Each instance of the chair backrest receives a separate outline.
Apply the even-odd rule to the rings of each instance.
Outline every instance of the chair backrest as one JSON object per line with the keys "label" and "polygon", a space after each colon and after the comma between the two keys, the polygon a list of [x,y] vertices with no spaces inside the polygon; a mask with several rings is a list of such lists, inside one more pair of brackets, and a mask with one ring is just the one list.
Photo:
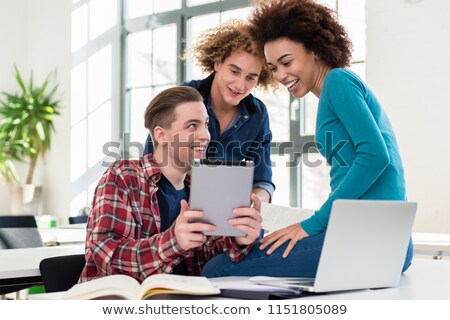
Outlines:
{"label": "chair backrest", "polygon": [[36,218],[32,215],[18,215],[16,216],[0,216],[0,228],[8,228],[27,227],[32,227],[37,228]]}
{"label": "chair backrest", "polygon": [[43,242],[41,236],[37,228],[35,217],[27,214],[22,216],[0,216],[0,249],[13,249],[20,248],[43,247]]}
{"label": "chair backrest", "polygon": [[69,289],[77,283],[85,263],[85,259],[84,254],[75,254],[77,255],[72,255],[52,257],[43,259],[40,263],[39,268],[44,286],[47,293],[52,292],[65,291]]}
{"label": "chair backrest", "polygon": [[84,216],[75,216],[69,217],[69,224],[76,224],[87,223],[88,216],[82,215]]}
{"label": "chair backrest", "polygon": [[[41,236],[37,228],[37,224],[34,216],[30,215],[24,215],[20,216],[0,216],[0,249],[15,249],[20,248],[43,247],[43,242]],[[25,289],[32,286],[32,284],[24,284],[22,285],[15,285],[3,287],[0,287],[0,293],[1,295]]]}

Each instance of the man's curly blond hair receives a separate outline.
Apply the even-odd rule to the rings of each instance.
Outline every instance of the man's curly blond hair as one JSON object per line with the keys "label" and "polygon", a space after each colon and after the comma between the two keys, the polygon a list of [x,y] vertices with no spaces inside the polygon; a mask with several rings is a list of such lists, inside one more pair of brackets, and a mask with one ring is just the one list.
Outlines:
{"label": "man's curly blond hair", "polygon": [[266,64],[263,52],[259,51],[248,33],[248,24],[240,20],[230,20],[218,27],[209,29],[202,33],[197,39],[196,43],[185,51],[184,57],[190,56],[191,60],[199,66],[203,72],[212,73],[216,62],[222,63],[235,52],[243,51],[253,55],[259,59],[263,65],[261,72],[259,76],[257,85],[265,89],[272,87],[273,89],[277,88],[277,83],[273,78],[271,73]]}

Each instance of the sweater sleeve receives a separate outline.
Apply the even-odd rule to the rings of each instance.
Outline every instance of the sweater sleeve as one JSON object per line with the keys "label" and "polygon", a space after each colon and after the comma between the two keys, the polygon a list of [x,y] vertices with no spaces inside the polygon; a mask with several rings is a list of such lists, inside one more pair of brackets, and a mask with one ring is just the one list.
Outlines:
{"label": "sweater sleeve", "polygon": [[[337,199],[359,199],[379,177],[389,164],[390,159],[387,147],[376,121],[365,99],[367,92],[362,82],[354,76],[341,70],[331,70],[324,83],[321,99],[325,99],[338,120],[346,130],[350,138],[349,143],[353,144],[355,152],[355,157],[346,175],[341,182],[331,193],[329,197],[319,210],[310,218],[300,223],[305,231],[311,236],[319,233],[325,230],[327,226],[333,201]],[[347,165],[333,162],[331,158],[332,165]]]}

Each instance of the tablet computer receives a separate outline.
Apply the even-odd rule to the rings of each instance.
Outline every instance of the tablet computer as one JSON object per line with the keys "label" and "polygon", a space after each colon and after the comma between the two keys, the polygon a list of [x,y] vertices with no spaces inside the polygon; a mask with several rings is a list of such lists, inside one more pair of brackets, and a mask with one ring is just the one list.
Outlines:
{"label": "tablet computer", "polygon": [[190,197],[189,202],[190,210],[196,210],[203,211],[204,217],[191,222],[199,221],[212,224],[216,226],[215,232],[205,232],[204,235],[231,236],[245,236],[244,232],[233,227],[228,222],[229,219],[234,218],[233,209],[240,207],[249,207],[251,203],[251,194],[253,185],[254,161],[233,161],[194,159],[192,164],[191,173]]}

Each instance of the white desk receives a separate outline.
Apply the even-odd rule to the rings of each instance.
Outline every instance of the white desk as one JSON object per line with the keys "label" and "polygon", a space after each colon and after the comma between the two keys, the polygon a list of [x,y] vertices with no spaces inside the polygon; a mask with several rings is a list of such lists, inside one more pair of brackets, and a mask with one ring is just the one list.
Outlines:
{"label": "white desk", "polygon": [[75,224],[69,224],[61,225],[57,228],[64,229],[82,229],[86,230],[87,224],[88,223],[77,223]]}
{"label": "white desk", "polygon": [[415,253],[420,254],[433,255],[435,259],[439,259],[443,256],[450,256],[450,234],[440,233],[413,233],[412,236],[414,247]]}
{"label": "white desk", "polygon": [[45,258],[51,257],[84,253],[84,247],[83,243],[78,245],[47,247],[29,248],[21,249],[12,249],[0,250],[0,286],[10,286],[20,284],[32,284],[41,282],[39,267],[40,262]]}
{"label": "white desk", "polygon": [[66,227],[62,226],[57,228],[39,228],[38,230],[40,234],[45,246],[56,245],[84,244],[86,237],[86,225],[83,226],[78,226],[75,228]]}
{"label": "white desk", "polygon": [[[410,267],[402,277],[399,285],[393,288],[366,290],[358,290],[334,293],[322,294],[316,294],[297,298],[297,299],[320,300],[450,300],[450,260],[415,259]],[[28,298],[35,300],[60,299],[64,292],[58,292],[54,293],[32,295]],[[246,279],[249,277],[232,277],[230,279]],[[220,281],[226,278],[216,278]],[[214,299],[225,299],[223,298],[211,298]]]}
{"label": "white desk", "polygon": [[[391,288],[345,291],[329,293],[319,293],[311,294],[307,293],[295,299],[322,300],[425,300],[429,299],[436,300],[450,300],[450,260],[414,259],[410,267],[402,276],[398,286]],[[232,277],[229,279],[244,280],[249,277]],[[221,278],[216,278],[215,282],[221,281],[226,281],[226,277]],[[243,289],[246,287],[242,287],[238,289]]]}
{"label": "white desk", "polygon": [[366,290],[357,290],[349,292],[345,292],[324,294],[319,294],[302,298],[302,299],[327,300],[450,300],[450,260],[414,259],[412,265],[402,276],[399,286],[393,288]]}

